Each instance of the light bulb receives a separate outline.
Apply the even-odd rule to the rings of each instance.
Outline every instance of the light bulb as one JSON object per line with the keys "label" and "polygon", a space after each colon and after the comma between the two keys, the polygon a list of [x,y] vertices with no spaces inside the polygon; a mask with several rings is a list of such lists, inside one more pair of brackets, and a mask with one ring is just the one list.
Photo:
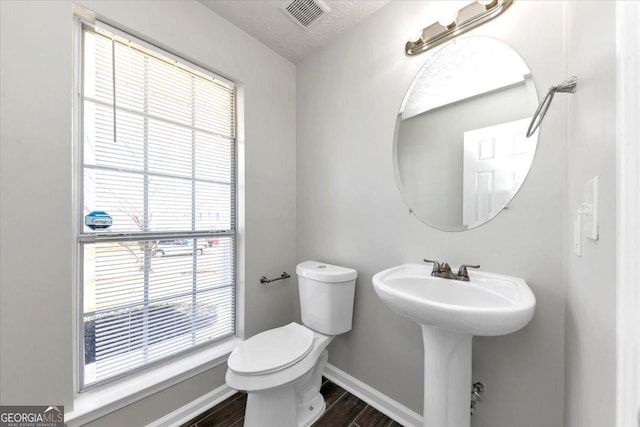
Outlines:
{"label": "light bulb", "polygon": [[483,6],[486,10],[489,9],[493,8],[498,2],[498,0],[476,0],[479,4]]}
{"label": "light bulb", "polygon": [[448,29],[450,29],[456,26],[456,20],[458,16],[458,10],[454,10],[456,11],[448,11],[444,13],[441,14],[439,20],[438,19],[439,24],[447,28]]}

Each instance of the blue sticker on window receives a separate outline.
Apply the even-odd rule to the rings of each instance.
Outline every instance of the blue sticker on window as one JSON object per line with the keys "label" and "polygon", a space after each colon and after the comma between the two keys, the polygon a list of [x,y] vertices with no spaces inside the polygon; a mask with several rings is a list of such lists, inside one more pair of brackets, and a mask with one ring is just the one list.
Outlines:
{"label": "blue sticker on window", "polygon": [[100,229],[104,229],[109,228],[112,224],[112,219],[110,215],[103,211],[93,211],[86,215],[84,221],[85,225],[93,230]]}

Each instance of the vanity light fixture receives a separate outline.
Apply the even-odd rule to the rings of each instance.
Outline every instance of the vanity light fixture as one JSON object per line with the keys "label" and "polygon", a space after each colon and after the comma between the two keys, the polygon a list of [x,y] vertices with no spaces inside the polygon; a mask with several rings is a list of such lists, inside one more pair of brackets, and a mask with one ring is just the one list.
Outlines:
{"label": "vanity light fixture", "polygon": [[453,19],[446,22],[441,21],[434,23],[423,29],[421,36],[416,40],[407,42],[405,48],[406,55],[417,55],[454,37],[480,25],[496,17],[506,10],[513,2],[513,0],[478,0],[458,10]]}

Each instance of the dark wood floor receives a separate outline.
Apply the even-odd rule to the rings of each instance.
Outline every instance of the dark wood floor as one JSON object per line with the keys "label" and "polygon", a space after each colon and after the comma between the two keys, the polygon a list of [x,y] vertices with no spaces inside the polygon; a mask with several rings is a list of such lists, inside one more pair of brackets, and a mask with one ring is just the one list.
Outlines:
{"label": "dark wood floor", "polygon": [[[321,392],[325,399],[327,409],[323,415],[311,427],[402,427],[401,425],[335,384],[323,378]],[[200,415],[186,423],[181,427],[243,427],[244,411],[246,403],[246,393],[237,393],[224,401]]]}

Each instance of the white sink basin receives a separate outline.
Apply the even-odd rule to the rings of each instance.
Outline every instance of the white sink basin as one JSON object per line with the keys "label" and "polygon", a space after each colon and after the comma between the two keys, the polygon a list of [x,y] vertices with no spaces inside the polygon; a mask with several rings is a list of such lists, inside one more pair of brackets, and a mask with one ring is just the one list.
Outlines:
{"label": "white sink basin", "polygon": [[472,335],[504,335],[515,331],[525,326],[533,316],[536,300],[525,281],[519,278],[478,271],[469,271],[470,281],[465,282],[431,276],[432,267],[428,265],[407,264],[385,270],[373,276],[373,282],[376,293],[388,307],[421,325],[424,349],[424,427],[470,427],[471,363]]}
{"label": "white sink basin", "polygon": [[458,331],[472,335],[501,335],[511,333],[525,326],[532,318],[535,307],[535,298],[525,281],[519,278],[478,271],[469,271],[470,282],[465,282],[431,276],[432,267],[428,265],[406,264],[385,270],[373,276],[373,283],[377,294],[391,309],[404,315],[420,324]]}

